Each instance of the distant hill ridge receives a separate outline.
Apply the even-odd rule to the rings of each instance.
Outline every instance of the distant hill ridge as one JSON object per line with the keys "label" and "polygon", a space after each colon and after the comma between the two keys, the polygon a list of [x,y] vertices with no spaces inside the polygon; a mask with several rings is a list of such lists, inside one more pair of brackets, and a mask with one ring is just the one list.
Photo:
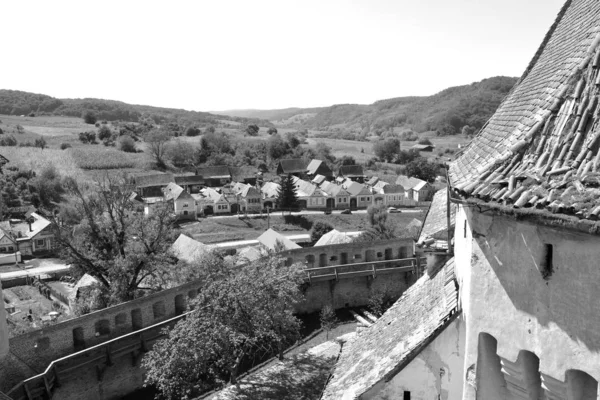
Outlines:
{"label": "distant hill ridge", "polygon": [[[332,129],[350,130],[358,133],[389,129],[396,127],[406,127],[418,132],[437,131],[444,136],[459,133],[466,124],[478,130],[487,121],[516,82],[518,78],[497,76],[467,85],[451,87],[431,96],[420,97],[414,96],[402,97],[380,100],[370,105],[352,104],[339,104],[328,107],[312,108],[290,108],[278,110],[239,110],[221,111],[217,113],[238,117],[267,119],[278,125],[285,125],[303,128],[327,130]],[[304,114],[304,118],[293,118]]]}
{"label": "distant hill ridge", "polygon": [[81,117],[83,113],[89,110],[94,112],[100,120],[107,120],[112,121],[117,120],[137,122],[142,116],[152,118],[157,122],[175,120],[184,123],[203,125],[215,123],[219,120],[226,120],[244,123],[255,123],[265,126],[272,125],[268,122],[255,118],[246,118],[212,114],[207,112],[189,111],[180,109],[156,107],[144,105],[133,105],[119,101],[89,98],[79,99],[60,99],[45,95],[21,91],[0,89],[0,114],[15,115],[26,115],[32,112],[39,114]]}

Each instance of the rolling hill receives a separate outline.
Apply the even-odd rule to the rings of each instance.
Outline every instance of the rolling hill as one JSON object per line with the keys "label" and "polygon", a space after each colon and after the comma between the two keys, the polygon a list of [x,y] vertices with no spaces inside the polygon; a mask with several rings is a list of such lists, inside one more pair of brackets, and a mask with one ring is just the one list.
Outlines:
{"label": "rolling hill", "polygon": [[466,124],[478,130],[487,121],[516,82],[517,78],[499,76],[486,79],[467,85],[448,88],[434,95],[425,97],[400,97],[377,101],[371,105],[343,104],[320,108],[292,108],[277,110],[244,110],[222,111],[218,113],[239,117],[268,119],[277,126],[290,126],[320,130],[342,130],[360,133],[376,132],[396,128],[407,128],[418,132],[435,131],[442,135],[458,134]]}
{"label": "rolling hill", "polygon": [[179,109],[165,108],[142,105],[133,105],[118,101],[91,98],[77,99],[59,99],[45,95],[13,90],[0,89],[0,114],[13,115],[27,115],[31,113],[42,115],[55,115],[81,117],[83,113],[90,111],[94,112],[100,120],[113,121],[117,120],[137,122],[142,118],[151,118],[157,123],[168,121],[177,121],[182,124],[207,125],[225,121],[230,121],[236,123],[256,123],[262,126],[271,126],[270,122],[258,118],[217,115],[206,112],[190,111]]}

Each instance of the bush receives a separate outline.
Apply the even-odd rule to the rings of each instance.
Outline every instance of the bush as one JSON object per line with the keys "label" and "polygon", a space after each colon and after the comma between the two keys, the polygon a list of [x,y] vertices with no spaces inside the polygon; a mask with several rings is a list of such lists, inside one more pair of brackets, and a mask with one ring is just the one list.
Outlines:
{"label": "bush", "polygon": [[190,127],[187,128],[185,132],[185,135],[191,137],[197,136],[201,134],[201,130],[199,128],[190,126]]}
{"label": "bush", "polygon": [[104,141],[110,139],[112,136],[112,132],[110,128],[106,125],[101,125],[101,126],[98,131],[98,135],[97,136],[99,140]]}
{"label": "bush", "polygon": [[0,139],[0,146],[15,146],[17,145],[17,141],[15,137],[12,135],[8,135],[7,137]]}
{"label": "bush", "polygon": [[432,145],[433,143],[427,138],[423,138],[418,141],[418,144],[425,145]]}
{"label": "bush", "polygon": [[400,136],[401,140],[406,141],[414,141],[418,140],[418,136],[415,132],[411,131],[406,131],[408,132],[403,132]]}
{"label": "bush", "polygon": [[132,153],[136,153],[135,142],[130,135],[126,135],[122,136],[118,139],[118,149],[124,152]]}
{"label": "bush", "polygon": [[72,147],[69,143],[61,143],[60,148],[61,150],[65,150]]}
{"label": "bush", "polygon": [[94,125],[97,121],[97,117],[94,112],[93,112],[89,110],[84,112],[82,117],[85,123]]}

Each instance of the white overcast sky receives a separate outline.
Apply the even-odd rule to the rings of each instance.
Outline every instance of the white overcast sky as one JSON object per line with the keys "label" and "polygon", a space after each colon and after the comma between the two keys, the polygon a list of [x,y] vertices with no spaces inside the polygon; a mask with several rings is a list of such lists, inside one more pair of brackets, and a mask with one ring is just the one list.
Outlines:
{"label": "white overcast sky", "polygon": [[343,103],[371,103],[380,99],[411,95],[430,95],[450,86],[465,84],[496,75],[520,76],[534,54],[561,7],[564,0],[289,0],[103,1],[1,1],[0,88],[41,93],[61,98],[95,97],[135,103],[203,111],[253,108],[258,109],[321,106]]}

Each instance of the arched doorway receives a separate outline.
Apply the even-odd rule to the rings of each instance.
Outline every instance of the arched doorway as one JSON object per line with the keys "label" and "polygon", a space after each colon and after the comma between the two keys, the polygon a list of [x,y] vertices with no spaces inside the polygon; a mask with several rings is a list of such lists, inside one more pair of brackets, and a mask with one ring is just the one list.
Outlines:
{"label": "arched doorway", "polygon": [[384,204],[384,199],[381,197],[375,197],[375,204],[380,205]]}
{"label": "arched doorway", "polygon": [[357,202],[356,198],[351,198],[350,201],[350,208],[352,209],[356,209],[357,207]]}
{"label": "arched doorway", "polygon": [[206,215],[210,215],[214,214],[214,211],[213,206],[209,205],[204,207],[204,214]]}
{"label": "arched doorway", "polygon": [[327,254],[323,253],[319,255],[319,267],[323,267],[327,266]]}
{"label": "arched doorway", "polygon": [[235,203],[233,203],[233,205],[232,203],[230,207],[231,209],[231,213],[233,214],[237,214],[239,210],[239,204]]}
{"label": "arched doorway", "polygon": [[335,200],[333,198],[330,198],[326,199],[326,207],[330,209],[334,208],[335,206]]}
{"label": "arched doorway", "polygon": [[175,297],[175,311],[176,315],[180,315],[184,313],[186,310],[186,303],[185,298],[183,294],[180,294]]}

